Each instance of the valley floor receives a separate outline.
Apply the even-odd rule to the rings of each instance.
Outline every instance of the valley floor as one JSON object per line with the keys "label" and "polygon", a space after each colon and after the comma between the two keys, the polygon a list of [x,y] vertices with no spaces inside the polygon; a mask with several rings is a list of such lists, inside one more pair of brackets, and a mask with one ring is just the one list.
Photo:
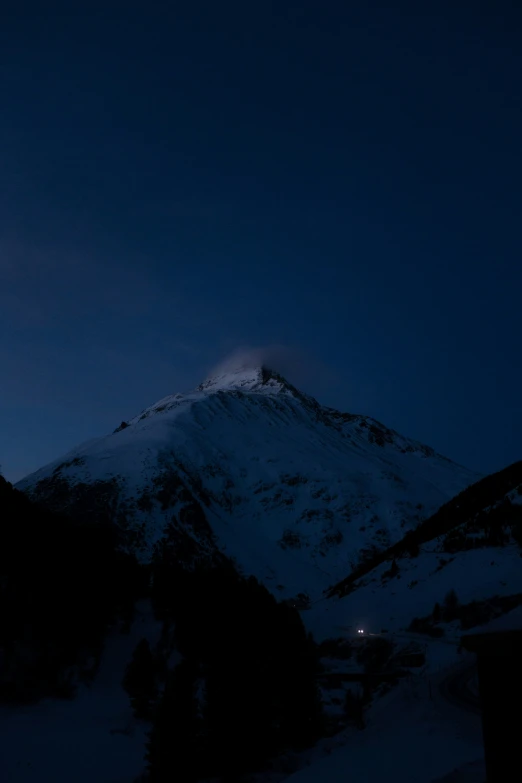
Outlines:
{"label": "valley floor", "polygon": [[451,665],[434,663],[430,674],[424,672],[405,682],[378,702],[368,715],[366,730],[359,732],[350,731],[337,737],[338,747],[328,755],[288,778],[286,783],[344,783],[348,780],[358,783],[379,783],[392,779],[400,783],[485,783],[480,716],[445,701],[441,685],[449,676],[468,669],[473,660],[472,656]]}
{"label": "valley floor", "polygon": [[114,633],[109,637],[98,675],[90,687],[82,687],[77,697],[71,701],[47,700],[36,705],[20,707],[0,707],[0,780],[4,783],[72,783],[132,783],[143,768],[146,733],[149,727],[133,718],[128,696],[120,685],[123,673],[137,643],[145,636],[154,645],[159,638],[161,627],[154,620],[147,602],[140,602],[137,607],[136,619],[129,634]]}
{"label": "valley floor", "polygon": [[[430,641],[427,668],[401,684],[376,702],[367,717],[367,728],[363,731],[347,729],[294,760],[301,770],[288,777],[281,773],[257,777],[258,783],[286,779],[290,783],[340,783],[346,781],[377,783],[390,778],[405,783],[484,783],[480,717],[446,700],[442,684],[450,676],[469,667],[473,659],[457,655],[456,646],[447,641]],[[113,633],[109,638],[98,676],[90,688],[83,688],[73,702],[49,700],[33,706],[14,708],[0,707],[0,780],[4,783],[72,783],[133,783],[143,768],[147,725],[133,719],[127,695],[120,686],[123,672],[137,643],[145,636],[153,646],[159,638],[160,626],[154,620],[147,603],[138,604],[138,612],[130,634]]]}

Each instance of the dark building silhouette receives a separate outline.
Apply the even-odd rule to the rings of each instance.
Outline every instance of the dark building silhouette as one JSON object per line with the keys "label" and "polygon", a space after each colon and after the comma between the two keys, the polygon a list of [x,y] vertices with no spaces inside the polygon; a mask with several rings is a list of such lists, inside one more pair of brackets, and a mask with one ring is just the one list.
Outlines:
{"label": "dark building silhouette", "polygon": [[522,762],[521,749],[522,727],[522,621],[518,627],[506,617],[499,623],[492,623],[491,630],[485,628],[484,632],[462,636],[462,647],[476,654],[477,658],[479,685],[482,710],[482,724],[487,783],[514,783],[522,780]]}

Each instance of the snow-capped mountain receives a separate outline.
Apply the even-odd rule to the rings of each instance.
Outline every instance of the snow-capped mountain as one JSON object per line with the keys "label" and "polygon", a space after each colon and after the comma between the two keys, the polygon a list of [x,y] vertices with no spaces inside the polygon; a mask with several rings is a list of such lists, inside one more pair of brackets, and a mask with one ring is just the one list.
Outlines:
{"label": "snow-capped mountain", "polygon": [[245,572],[254,574],[279,596],[291,596],[304,591],[314,598],[372,552],[388,547],[462,489],[477,480],[477,475],[441,456],[428,447],[404,437],[369,417],[345,413],[323,406],[266,367],[243,368],[211,377],[190,393],[167,396],[105,437],[92,440],[22,480],[16,486],[47,506],[70,512],[79,520],[110,520],[120,529],[126,543],[145,561],[165,535],[178,548],[180,560],[188,562],[202,553],[219,550],[232,557]]}

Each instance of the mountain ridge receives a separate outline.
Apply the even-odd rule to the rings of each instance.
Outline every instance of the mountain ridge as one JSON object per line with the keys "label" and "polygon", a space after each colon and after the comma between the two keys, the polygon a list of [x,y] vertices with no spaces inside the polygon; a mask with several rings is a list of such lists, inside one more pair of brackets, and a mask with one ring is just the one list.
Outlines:
{"label": "mountain ridge", "polygon": [[[308,613],[307,621],[318,637],[331,635],[332,629],[358,623],[372,631],[385,627],[391,631],[411,630],[428,635],[443,634],[446,628],[454,635],[480,625],[522,603],[522,461],[518,461],[495,473],[485,476],[456,495],[389,548],[355,568],[342,579],[325,591],[321,611]],[[451,618],[436,617],[449,591],[456,591],[458,603]],[[458,621],[461,629],[450,625]]]}
{"label": "mountain ridge", "polygon": [[[383,563],[403,557],[419,550],[422,545],[441,540],[442,551],[457,551],[466,549],[467,537],[475,544],[493,540],[495,545],[499,536],[497,528],[509,527],[522,520],[522,513],[518,510],[522,502],[522,461],[518,461],[501,470],[486,476],[464,489],[457,495],[444,504],[430,517],[423,521],[387,550],[380,553],[373,562],[365,565],[328,590],[328,596],[336,595],[343,596],[361,578]],[[488,530],[488,538],[476,540],[476,534]]]}

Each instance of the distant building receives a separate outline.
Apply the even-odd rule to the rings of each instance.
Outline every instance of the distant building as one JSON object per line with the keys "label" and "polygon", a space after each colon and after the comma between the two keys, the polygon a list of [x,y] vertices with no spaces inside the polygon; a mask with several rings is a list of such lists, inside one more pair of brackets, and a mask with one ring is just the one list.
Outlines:
{"label": "distant building", "polygon": [[463,648],[476,654],[477,659],[482,718],[484,751],[487,777],[487,783],[514,783],[522,780],[522,759],[520,746],[522,733],[522,614],[516,610],[474,633],[463,636],[461,642]]}

